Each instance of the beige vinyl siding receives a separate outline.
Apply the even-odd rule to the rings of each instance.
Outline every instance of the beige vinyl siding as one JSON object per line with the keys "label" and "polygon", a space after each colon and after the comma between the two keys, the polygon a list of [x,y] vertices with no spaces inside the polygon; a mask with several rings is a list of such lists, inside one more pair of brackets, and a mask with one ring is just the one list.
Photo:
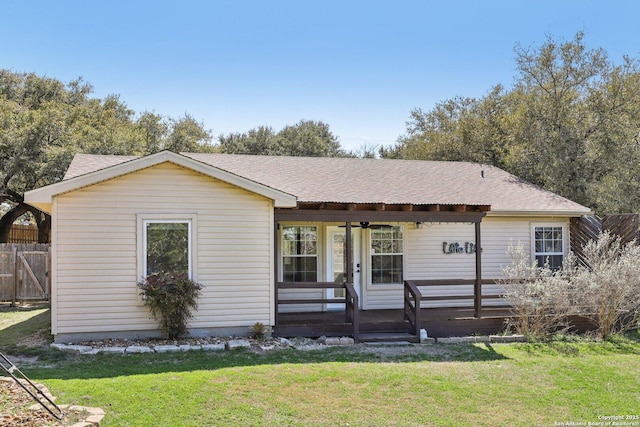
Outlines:
{"label": "beige vinyl siding", "polygon": [[[417,229],[413,223],[406,223],[405,227],[404,256],[404,279],[422,280],[443,279],[475,279],[475,254],[443,254],[443,242],[464,244],[468,242],[475,243],[475,228],[474,224],[456,223],[424,223],[422,229]],[[481,224],[482,268],[483,279],[498,279],[502,277],[502,268],[511,262],[507,252],[510,244],[522,243],[528,254],[531,250],[532,226],[547,223],[565,225],[565,253],[569,252],[569,218],[513,217],[493,217],[487,216]],[[364,309],[401,308],[403,305],[403,286],[382,286],[372,285],[369,278],[365,277]],[[421,288],[426,295],[460,295],[473,293],[473,285],[466,286]],[[463,304],[472,305],[474,300],[445,300],[428,304],[435,307],[457,306]],[[500,285],[483,285],[483,289],[486,294],[499,294],[502,289]],[[498,305],[505,304],[503,300],[485,300],[484,305]],[[363,237],[365,253],[368,254],[368,238]],[[369,263],[366,254],[363,261]]]}
{"label": "beige vinyl siding", "polygon": [[[475,242],[475,229],[473,224],[447,223],[424,223],[422,229],[417,229],[414,223],[406,223],[404,227],[404,280],[449,279],[471,279],[475,277],[475,256],[467,253],[444,255],[442,248],[442,242],[454,243]],[[403,308],[403,285],[389,285],[383,286],[371,284],[368,277],[366,283],[365,309]],[[439,294],[459,294],[462,290],[458,287],[450,289],[437,287],[430,289],[428,293]],[[437,303],[442,306],[448,305],[447,301]]]}
{"label": "beige vinyl siding", "polygon": [[273,274],[273,217],[271,200],[206,176],[169,163],[164,163],[60,196],[55,199],[54,229],[55,271],[53,330],[54,334],[149,330],[157,329],[157,322],[149,318],[149,309],[140,303],[136,284],[142,276],[138,263],[138,216],[163,214],[193,217],[198,236],[193,236],[194,278],[204,286],[198,309],[190,323],[191,328],[207,328],[249,326],[257,322],[273,324],[272,278]]}

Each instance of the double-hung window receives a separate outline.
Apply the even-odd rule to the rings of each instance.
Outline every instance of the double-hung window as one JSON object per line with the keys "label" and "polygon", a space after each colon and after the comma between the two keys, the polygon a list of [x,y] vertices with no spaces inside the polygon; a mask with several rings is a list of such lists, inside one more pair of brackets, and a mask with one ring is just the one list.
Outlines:
{"label": "double-hung window", "polygon": [[549,268],[556,270],[561,268],[564,260],[564,227],[559,225],[537,225],[533,227],[534,241],[534,258],[538,266],[544,266],[548,264]]}
{"label": "double-hung window", "polygon": [[403,283],[403,226],[394,226],[392,227],[386,227],[371,230],[371,282],[373,285],[386,284],[399,284]]}
{"label": "double-hung window", "polygon": [[284,226],[282,230],[282,246],[283,280],[286,282],[317,282],[318,276],[318,231],[316,226]]}
{"label": "double-hung window", "polygon": [[139,243],[138,247],[139,259],[139,274],[141,278],[157,273],[184,273],[194,280],[195,262],[194,248],[196,215],[148,214],[140,214],[138,218]]}

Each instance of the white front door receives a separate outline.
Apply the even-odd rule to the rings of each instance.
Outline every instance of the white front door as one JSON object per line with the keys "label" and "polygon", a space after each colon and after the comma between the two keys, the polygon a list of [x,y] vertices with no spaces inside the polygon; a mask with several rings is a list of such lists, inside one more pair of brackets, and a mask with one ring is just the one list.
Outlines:
{"label": "white front door", "polygon": [[[347,260],[346,253],[346,233],[345,228],[332,226],[327,228],[327,279],[334,282],[341,283],[348,281],[346,277],[346,264]],[[361,228],[352,228],[352,234],[353,284],[359,299],[359,309],[362,305],[361,286],[361,238]],[[345,298],[345,289],[335,289],[331,288],[327,290],[327,299],[336,298]],[[327,310],[345,309],[344,304],[340,303],[335,304],[327,303]]]}

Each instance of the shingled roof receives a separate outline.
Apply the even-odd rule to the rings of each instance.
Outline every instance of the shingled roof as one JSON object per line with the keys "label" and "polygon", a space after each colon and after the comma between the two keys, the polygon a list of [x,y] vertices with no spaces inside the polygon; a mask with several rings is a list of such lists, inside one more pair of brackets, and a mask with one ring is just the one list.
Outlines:
{"label": "shingled roof", "polygon": [[[490,205],[492,214],[532,214],[578,216],[590,213],[590,209],[525,181],[496,167],[468,162],[456,162],[343,158],[323,158],[182,153],[182,155],[215,168],[220,169],[294,196],[302,203],[362,203],[432,205]],[[101,156],[80,154],[75,157],[68,170],[65,179],[76,177],[135,159],[129,156]]]}

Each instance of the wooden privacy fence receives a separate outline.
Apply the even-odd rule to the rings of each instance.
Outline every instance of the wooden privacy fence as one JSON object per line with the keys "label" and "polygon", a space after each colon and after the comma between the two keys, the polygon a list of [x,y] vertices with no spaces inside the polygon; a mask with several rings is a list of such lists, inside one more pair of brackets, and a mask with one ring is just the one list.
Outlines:
{"label": "wooden privacy fence", "polygon": [[38,227],[35,225],[31,225],[13,224],[10,230],[8,241],[8,243],[38,243]]}
{"label": "wooden privacy fence", "polygon": [[50,278],[50,245],[46,244],[0,244],[0,302],[9,302],[40,300],[49,300],[51,287]]}
{"label": "wooden privacy fence", "polygon": [[596,239],[601,232],[608,231],[612,234],[620,237],[622,244],[626,244],[640,238],[640,222],[638,214],[619,214],[615,215],[607,215],[602,217],[595,215],[589,215],[571,219],[570,239],[571,249],[578,261],[584,264],[584,254],[582,249],[586,243]]}

